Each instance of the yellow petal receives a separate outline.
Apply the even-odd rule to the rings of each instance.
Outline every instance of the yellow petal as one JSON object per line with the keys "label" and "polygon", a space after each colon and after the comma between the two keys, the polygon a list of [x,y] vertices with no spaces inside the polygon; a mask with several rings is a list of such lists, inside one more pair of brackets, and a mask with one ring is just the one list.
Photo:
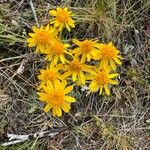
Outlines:
{"label": "yellow petal", "polygon": [[58,7],[57,6],[57,11],[59,11],[64,10],[62,8]]}
{"label": "yellow petal", "polygon": [[77,79],[77,73],[73,73],[72,75],[72,79],[74,83]]}
{"label": "yellow petal", "polygon": [[105,91],[108,96],[110,95],[110,91],[107,85],[104,86]]}
{"label": "yellow petal", "polygon": [[47,83],[47,88],[49,88],[49,90],[53,90],[54,88],[52,82],[48,80]]}
{"label": "yellow petal", "polygon": [[93,75],[87,75],[86,78],[86,80],[92,80],[93,79]]}
{"label": "yellow petal", "polygon": [[48,94],[44,93],[37,92],[39,93],[37,93],[39,97],[39,100],[43,102],[47,102],[48,100],[48,96],[49,98]]}
{"label": "yellow petal", "polygon": [[69,86],[65,88],[64,93],[66,94],[70,93],[73,89],[73,86]]}
{"label": "yellow petal", "polygon": [[117,85],[119,84],[118,81],[112,80],[110,78],[109,82],[110,84]]}
{"label": "yellow petal", "polygon": [[94,60],[95,54],[96,56],[99,51],[97,49],[93,49],[90,53],[93,57]]}
{"label": "yellow petal", "polygon": [[59,74],[58,73],[57,78],[62,81],[65,80],[62,75]]}
{"label": "yellow petal", "polygon": [[28,38],[27,41],[27,43],[32,43],[33,39],[34,38]]}
{"label": "yellow petal", "polygon": [[83,85],[79,79],[76,83],[77,86],[82,86]]}
{"label": "yellow petal", "polygon": [[91,55],[87,54],[87,62],[90,62],[91,60]]}
{"label": "yellow petal", "polygon": [[69,19],[68,24],[73,28],[75,28],[75,25],[73,20],[71,19]]}
{"label": "yellow petal", "polygon": [[107,68],[108,66],[108,60],[104,60],[103,63],[103,67],[101,68]]}
{"label": "yellow petal", "polygon": [[108,67],[108,60],[102,59],[104,60],[101,60],[100,64],[100,68],[103,68],[104,69]]}
{"label": "yellow petal", "polygon": [[109,74],[108,77],[109,78],[114,78],[120,75],[116,73],[113,74]]}
{"label": "yellow petal", "polygon": [[104,69],[108,75],[111,71],[111,67],[109,66],[108,66],[105,68]]}
{"label": "yellow petal", "polygon": [[53,107],[52,112],[53,115],[56,116],[57,116],[56,109],[56,107]]}
{"label": "yellow petal", "polygon": [[82,54],[81,51],[81,50],[80,47],[76,48],[72,50],[72,54],[76,54],[77,56],[81,54]]}
{"label": "yellow petal", "polygon": [[52,106],[49,102],[45,107],[44,110],[46,113],[52,108]]}
{"label": "yellow petal", "polygon": [[64,11],[68,12],[68,8],[66,7],[65,6]]}
{"label": "yellow petal", "polygon": [[32,30],[35,32],[37,32],[39,30],[36,26],[32,26]]}
{"label": "yellow petal", "polygon": [[[86,59],[87,55],[85,54],[83,54],[81,60],[82,63],[84,63]],[[79,52],[78,54],[80,54]]]}
{"label": "yellow petal", "polygon": [[45,93],[49,94],[52,90],[51,91],[50,87],[46,86],[43,86],[43,89]]}
{"label": "yellow petal", "polygon": [[56,28],[60,26],[60,22],[56,21],[55,20],[54,27]]}
{"label": "yellow petal", "polygon": [[68,24],[66,22],[65,25],[68,31],[70,32],[71,30]]}
{"label": "yellow petal", "polygon": [[31,36],[31,38],[35,37],[36,34],[34,33],[29,33],[29,36]]}
{"label": "yellow petal", "polygon": [[37,76],[39,80],[43,80],[43,75],[39,75]]}
{"label": "yellow petal", "polygon": [[61,107],[62,107],[62,108],[64,112],[68,113],[71,108],[69,103],[65,102],[64,102]]}
{"label": "yellow petal", "polygon": [[113,60],[110,60],[110,64],[113,70],[116,70],[116,65]]}
{"label": "yellow petal", "polygon": [[59,107],[55,107],[55,110],[58,117],[61,117],[62,115],[62,111],[61,107],[57,106]]}
{"label": "yellow petal", "polygon": [[115,62],[120,65],[123,64],[121,62],[118,58],[114,58]]}
{"label": "yellow petal", "polygon": [[50,28],[49,24],[47,24],[45,30],[48,32]]}
{"label": "yellow petal", "polygon": [[43,69],[39,69],[39,70],[41,74],[45,72],[45,70]]}
{"label": "yellow petal", "polygon": [[53,61],[55,65],[57,64],[58,60],[58,55],[54,56],[54,57]]}
{"label": "yellow petal", "polygon": [[65,49],[66,48],[70,47],[70,44],[64,44]]}
{"label": "yellow petal", "polygon": [[38,44],[36,47],[36,53],[40,53],[43,49],[43,47],[42,46]]}
{"label": "yellow petal", "polygon": [[72,103],[77,101],[76,100],[76,99],[70,96],[65,96],[65,101]]}
{"label": "yellow petal", "polygon": [[123,59],[123,57],[119,55],[118,54],[117,58]]}
{"label": "yellow petal", "polygon": [[94,70],[87,68],[83,71],[87,71],[85,72],[89,73],[93,75],[97,75],[97,74]]}
{"label": "yellow petal", "polygon": [[44,28],[44,27],[43,24],[40,28],[41,32]]}
{"label": "yellow petal", "polygon": [[62,31],[62,30],[64,26],[64,24],[62,22],[59,26],[59,29],[57,30],[61,31]]}
{"label": "yellow petal", "polygon": [[66,78],[70,76],[71,74],[72,73],[68,71],[66,72],[61,76],[64,78]]}
{"label": "yellow petal", "polygon": [[93,80],[89,86],[91,92],[95,92],[99,87],[99,85],[94,81]]}
{"label": "yellow petal", "polygon": [[71,40],[74,41],[72,42],[79,46],[81,46],[81,42],[79,40],[75,39]]}
{"label": "yellow petal", "polygon": [[56,80],[54,85],[55,89],[61,89],[63,87],[61,85],[63,84],[58,80]]}
{"label": "yellow petal", "polygon": [[63,65],[61,64],[59,64],[54,67],[55,68],[56,72],[62,69]]}
{"label": "yellow petal", "polygon": [[67,84],[67,81],[66,80],[62,80],[62,82],[59,82],[62,84],[59,84],[62,90],[63,89],[64,90]]}
{"label": "yellow petal", "polygon": [[95,47],[99,49],[101,49],[102,48],[104,44],[100,43],[95,43],[94,46]]}
{"label": "yellow petal", "polygon": [[93,56],[95,60],[100,60],[102,57],[100,52],[98,51],[95,53],[93,53]]}
{"label": "yellow petal", "polygon": [[29,47],[35,47],[37,44],[35,40],[31,38],[28,38],[27,41]]}
{"label": "yellow petal", "polygon": [[66,59],[65,58],[63,54],[62,54],[59,56],[62,63],[64,64]]}
{"label": "yellow petal", "polygon": [[45,87],[45,82],[43,82],[38,86],[37,90],[43,89],[44,85]]}
{"label": "yellow petal", "polygon": [[70,53],[72,52],[67,52],[65,49],[64,53],[69,55],[73,57],[74,56]]}
{"label": "yellow petal", "polygon": [[54,63],[50,63],[50,69],[53,70],[55,69],[55,67]]}
{"label": "yellow petal", "polygon": [[52,54],[48,54],[45,58],[45,60],[51,61],[53,56]]}
{"label": "yellow petal", "polygon": [[103,87],[100,87],[99,95],[101,95],[103,90]]}
{"label": "yellow petal", "polygon": [[79,76],[82,84],[85,84],[85,76],[83,72],[81,70]]}
{"label": "yellow petal", "polygon": [[49,10],[49,14],[53,16],[56,16],[57,12],[55,10],[51,10],[50,12]]}
{"label": "yellow petal", "polygon": [[113,46],[113,44],[114,43],[110,42],[109,41],[108,46]]}
{"label": "yellow petal", "polygon": [[56,20],[56,18],[55,20],[54,18],[50,20],[50,24],[55,24]]}

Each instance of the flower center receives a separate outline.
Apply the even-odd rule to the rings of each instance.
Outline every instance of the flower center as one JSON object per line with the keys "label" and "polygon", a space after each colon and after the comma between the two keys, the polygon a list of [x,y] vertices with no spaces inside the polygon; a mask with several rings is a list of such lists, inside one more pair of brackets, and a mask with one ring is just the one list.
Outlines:
{"label": "flower center", "polygon": [[61,11],[57,12],[57,16],[56,16],[58,21],[62,23],[66,23],[69,19],[70,17],[69,13],[64,10],[59,10]]}
{"label": "flower center", "polygon": [[54,105],[60,105],[58,106],[62,105],[63,101],[64,103],[64,93],[61,91],[56,91],[58,90],[55,91],[50,95],[49,102],[53,104]]}
{"label": "flower center", "polygon": [[110,59],[113,58],[116,54],[115,49],[113,47],[105,46],[101,49],[101,52],[102,58],[106,59]]}
{"label": "flower center", "polygon": [[59,54],[63,53],[64,47],[65,46],[61,43],[56,43],[55,45],[54,43],[53,50],[54,54]]}
{"label": "flower center", "polygon": [[108,78],[106,72],[100,72],[96,77],[96,82],[100,84],[101,85],[106,85],[108,82]]}
{"label": "flower center", "polygon": [[71,70],[73,71],[80,72],[82,68],[82,66],[80,62],[79,61],[75,61],[75,60],[71,62],[70,63],[69,65]]}
{"label": "flower center", "polygon": [[93,48],[93,43],[90,41],[86,40],[81,43],[81,47],[84,53],[89,53]]}
{"label": "flower center", "polygon": [[44,44],[49,42],[49,34],[45,31],[38,31],[36,37],[39,44]]}
{"label": "flower center", "polygon": [[49,70],[45,73],[45,75],[44,76],[46,81],[48,81],[48,80],[53,82],[54,81],[57,79],[57,73],[55,71]]}

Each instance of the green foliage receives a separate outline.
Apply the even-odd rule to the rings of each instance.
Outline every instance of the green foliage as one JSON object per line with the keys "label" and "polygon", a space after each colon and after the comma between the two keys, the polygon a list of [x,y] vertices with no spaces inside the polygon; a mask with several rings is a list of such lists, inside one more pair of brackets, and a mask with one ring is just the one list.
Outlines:
{"label": "green foliage", "polygon": [[8,25],[4,25],[0,19],[0,45],[7,44],[12,45],[16,43],[24,43],[25,41],[25,39],[21,36],[18,34],[13,33],[15,32],[10,31]]}

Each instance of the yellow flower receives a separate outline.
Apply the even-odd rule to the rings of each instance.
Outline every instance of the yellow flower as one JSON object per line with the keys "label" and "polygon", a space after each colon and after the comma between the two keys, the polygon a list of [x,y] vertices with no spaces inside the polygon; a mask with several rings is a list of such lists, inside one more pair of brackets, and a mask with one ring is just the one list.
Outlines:
{"label": "yellow flower", "polygon": [[64,44],[58,41],[52,41],[51,44],[51,46],[47,49],[45,53],[47,54],[45,58],[45,59],[51,61],[51,59],[56,66],[56,63],[57,65],[59,58],[61,62],[64,63],[65,63],[66,60],[64,55],[66,54],[70,55],[72,54],[67,51],[68,50],[67,48],[71,45],[67,44]]}
{"label": "yellow flower", "polygon": [[81,61],[85,61],[87,58],[88,63],[89,62],[91,61],[91,57],[92,59],[94,54],[95,55],[97,53],[97,49],[96,49],[98,46],[97,41],[88,40],[80,41],[76,39],[74,39],[73,42],[80,47],[74,49],[73,52],[73,54],[78,55],[76,56],[82,55]]}
{"label": "yellow flower", "polygon": [[96,70],[95,74],[92,75],[88,78],[92,80],[89,86],[91,92],[95,92],[96,91],[100,88],[99,94],[101,95],[103,90],[103,87],[105,91],[108,96],[110,95],[110,91],[108,87],[109,84],[117,85],[119,83],[116,81],[111,79],[116,77],[120,74],[114,73],[110,74],[110,68],[108,67],[105,69],[101,69],[103,70],[96,69]]}
{"label": "yellow flower", "polygon": [[36,47],[36,51],[37,53],[39,52],[44,53],[45,49],[47,49],[50,45],[51,41],[52,41],[57,37],[57,33],[56,29],[51,27],[48,24],[46,27],[42,26],[39,28],[38,28],[34,26],[33,25],[32,29],[34,33],[29,33],[29,36],[31,37],[27,38],[27,42],[29,47]]}
{"label": "yellow flower", "polygon": [[93,73],[92,69],[90,69],[94,66],[90,66],[83,63],[85,62],[81,62],[78,57],[73,57],[75,58],[71,61],[68,61],[67,64],[66,63],[63,69],[65,72],[63,75],[63,78],[68,78],[66,77],[72,76],[73,83],[74,82],[78,80],[78,84],[79,83],[84,85],[86,81],[85,72],[89,73]]}
{"label": "yellow flower", "polygon": [[48,66],[47,69],[40,69],[40,75],[38,75],[38,79],[41,80],[41,83],[38,88],[39,89],[44,88],[42,87],[46,85],[48,81],[52,83],[52,84],[56,84],[54,83],[58,80],[61,80],[62,82],[63,79],[60,73],[59,72],[59,71],[62,67],[62,65],[60,64],[56,66],[55,67],[53,63],[51,63],[49,68]]}
{"label": "yellow flower", "polygon": [[62,30],[64,26],[68,29],[69,33],[71,31],[70,27],[75,28],[74,19],[73,21],[71,17],[73,16],[73,15],[71,11],[70,10],[69,12],[67,7],[63,8],[58,7],[57,10],[53,10],[49,11],[50,15],[57,17],[53,19],[52,20],[50,23],[55,25],[53,26],[57,28],[58,27],[59,27],[59,31],[63,31]]}
{"label": "yellow flower", "polygon": [[117,50],[115,46],[114,47],[111,41],[109,44],[99,44],[99,50],[100,48],[99,52],[95,55],[95,58],[100,59],[100,68],[106,68],[109,64],[114,71],[116,68],[116,62],[119,66],[120,65],[122,64],[120,60],[120,59],[124,59],[119,55],[120,51],[118,50]]}
{"label": "yellow flower", "polygon": [[53,86],[51,82],[48,82],[46,86],[43,87],[43,92],[38,92],[39,98],[39,100],[46,103],[46,105],[44,109],[44,111],[47,113],[51,108],[52,110],[52,112],[54,116],[56,116],[61,117],[62,115],[62,110],[67,113],[68,113],[71,108],[70,104],[76,101],[75,98],[74,98],[70,96],[65,95],[69,93],[73,90],[73,86],[67,86],[66,88],[67,83],[66,81],[60,82],[58,79],[57,81],[54,86]]}

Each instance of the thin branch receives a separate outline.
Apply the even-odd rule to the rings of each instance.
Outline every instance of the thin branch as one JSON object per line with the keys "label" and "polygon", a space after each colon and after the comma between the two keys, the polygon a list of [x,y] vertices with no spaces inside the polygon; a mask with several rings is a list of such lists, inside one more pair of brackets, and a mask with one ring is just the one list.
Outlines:
{"label": "thin branch", "polygon": [[36,13],[32,0],[30,0],[29,3],[31,7],[34,17],[37,27],[39,27],[38,19]]}
{"label": "thin branch", "polygon": [[59,134],[59,133],[64,131],[68,129],[67,127],[61,127],[63,128],[54,129],[47,131],[37,133],[33,134],[25,135],[8,134],[7,135],[9,139],[9,142],[3,143],[2,146],[7,146],[23,142],[29,140],[36,138],[39,139],[37,138],[49,137],[54,138],[54,136]]}

